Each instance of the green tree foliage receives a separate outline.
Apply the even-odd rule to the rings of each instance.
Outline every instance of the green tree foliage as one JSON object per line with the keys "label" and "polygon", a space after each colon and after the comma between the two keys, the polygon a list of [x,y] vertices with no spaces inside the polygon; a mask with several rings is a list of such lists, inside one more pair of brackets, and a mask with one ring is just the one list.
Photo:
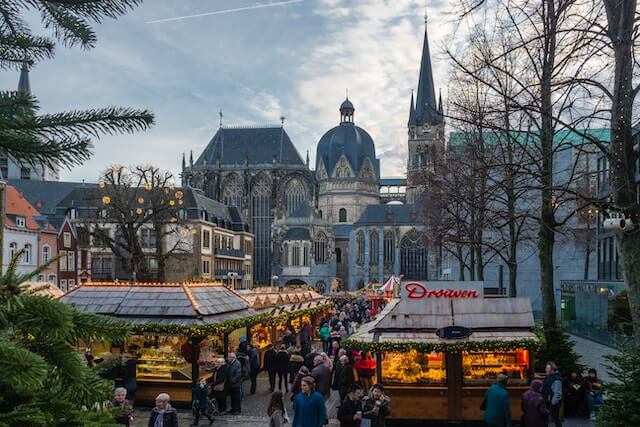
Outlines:
{"label": "green tree foliage", "polygon": [[[130,133],[146,129],[153,124],[153,114],[149,111],[113,106],[88,110],[39,115],[38,100],[30,94],[13,91],[0,91],[0,155],[8,156],[18,161],[44,164],[50,167],[78,165],[91,156],[91,141],[105,134]],[[93,47],[97,38],[91,27],[91,23],[98,23],[107,18],[117,18],[139,4],[142,0],[3,0],[0,4],[0,70],[13,70],[23,67],[30,67],[38,61],[53,58],[56,39],[66,46],[79,46],[86,49]],[[39,12],[43,26],[52,31],[53,38],[35,36],[23,16],[35,12]]]}
{"label": "green tree foliage", "polygon": [[640,425],[640,380],[640,352],[630,343],[624,347],[619,355],[613,355],[605,356],[608,360],[607,368],[609,373],[616,381],[604,385],[607,397],[600,408],[596,425],[600,427],[622,427]]}
{"label": "green tree foliage", "polygon": [[34,426],[114,426],[112,415],[109,411],[98,409],[112,397],[113,383],[100,378],[93,369],[89,368],[83,356],[76,351],[75,346],[78,341],[122,341],[129,331],[129,324],[116,319],[78,311],[74,307],[48,297],[37,296],[23,284],[49,267],[45,265],[26,275],[16,273],[18,261],[22,255],[20,251],[11,261],[6,273],[0,276],[0,373],[0,426]]}
{"label": "green tree foliage", "polygon": [[562,376],[567,376],[573,371],[580,373],[584,371],[585,366],[579,363],[580,356],[575,352],[574,347],[575,343],[571,340],[569,336],[559,325],[554,328],[549,328],[543,331],[541,327],[536,333],[541,339],[543,344],[540,350],[536,355],[536,361],[535,368],[537,372],[544,372],[546,363],[551,360],[556,363]]}

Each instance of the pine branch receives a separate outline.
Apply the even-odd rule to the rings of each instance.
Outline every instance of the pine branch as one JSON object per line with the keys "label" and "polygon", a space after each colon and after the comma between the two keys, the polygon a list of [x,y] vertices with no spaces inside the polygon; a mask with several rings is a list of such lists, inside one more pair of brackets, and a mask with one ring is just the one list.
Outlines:
{"label": "pine branch", "polygon": [[97,40],[96,35],[87,21],[75,15],[63,6],[47,1],[37,2],[42,16],[42,21],[45,27],[53,30],[55,38],[61,40],[64,45],[68,47],[72,47],[78,45],[86,49],[93,48]]}
{"label": "pine branch", "polygon": [[18,69],[24,64],[30,64],[46,59],[52,59],[54,55],[54,43],[50,39],[43,37],[35,36],[28,34],[10,34],[4,33],[0,29],[0,69]]}
{"label": "pine branch", "polygon": [[0,377],[0,383],[6,384],[14,388],[30,389],[31,388],[36,389],[42,386],[43,379],[46,378],[49,368],[45,360],[40,356],[29,351],[4,337],[0,336],[0,371],[4,373]]}

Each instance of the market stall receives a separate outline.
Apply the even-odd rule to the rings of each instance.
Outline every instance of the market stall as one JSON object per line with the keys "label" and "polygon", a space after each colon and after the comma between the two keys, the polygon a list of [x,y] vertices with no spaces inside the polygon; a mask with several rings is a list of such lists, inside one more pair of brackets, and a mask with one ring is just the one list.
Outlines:
{"label": "market stall", "polygon": [[246,336],[247,327],[265,320],[267,316],[259,314],[232,290],[220,284],[206,283],[86,283],[74,289],[60,299],[64,302],[74,304],[78,309],[99,314],[114,316],[132,322],[132,334],[115,349],[111,343],[82,343],[93,351],[94,357],[99,358],[107,351],[114,353],[129,353],[136,361],[136,375],[138,388],[136,401],[152,401],[159,392],[170,392],[173,401],[186,403],[191,402],[191,388],[198,379],[210,376],[215,359],[224,356],[238,344],[242,335]]}
{"label": "market stall", "polygon": [[522,298],[484,299],[477,290],[443,289],[430,294],[403,293],[402,298],[393,298],[376,319],[364,325],[344,343],[345,346],[373,352],[377,360],[376,379],[385,386],[385,392],[394,400],[391,418],[409,420],[456,420],[463,421],[482,420],[483,413],[480,408],[485,391],[495,380],[498,373],[506,373],[509,377],[512,412],[514,419],[520,418],[520,398],[533,376],[534,351],[540,343],[532,330],[534,324],[530,301]]}

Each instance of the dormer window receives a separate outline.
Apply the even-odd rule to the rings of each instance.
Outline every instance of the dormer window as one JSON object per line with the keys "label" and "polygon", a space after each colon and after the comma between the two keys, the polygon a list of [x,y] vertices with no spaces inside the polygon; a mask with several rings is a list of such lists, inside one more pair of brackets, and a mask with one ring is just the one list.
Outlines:
{"label": "dormer window", "polygon": [[69,218],[72,219],[77,219],[78,217],[77,213],[77,209],[75,208],[70,208],[69,211]]}
{"label": "dormer window", "polygon": [[22,216],[16,216],[16,218],[15,222],[17,227],[19,227],[24,228],[26,225],[26,218]]}

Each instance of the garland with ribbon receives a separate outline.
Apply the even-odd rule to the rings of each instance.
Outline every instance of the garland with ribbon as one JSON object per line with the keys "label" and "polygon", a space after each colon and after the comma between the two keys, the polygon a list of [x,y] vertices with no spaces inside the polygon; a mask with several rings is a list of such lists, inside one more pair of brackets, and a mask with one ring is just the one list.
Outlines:
{"label": "garland with ribbon", "polygon": [[307,315],[311,315],[331,307],[330,303],[323,305],[289,312],[285,312],[277,316],[273,316],[281,307],[276,307],[269,312],[264,313],[239,319],[235,319],[213,324],[191,325],[165,324],[154,323],[134,324],[131,327],[132,334],[148,334],[171,335],[194,337],[203,337],[228,333],[240,328],[249,327],[260,323],[267,324],[272,326],[285,323],[291,319]]}
{"label": "garland with ribbon", "polygon": [[439,352],[480,351],[509,351],[517,349],[524,349],[536,351],[541,347],[541,341],[534,339],[524,339],[504,341],[498,340],[450,342],[442,343],[408,342],[362,342],[351,339],[341,340],[341,346],[362,351],[375,352],[407,352],[414,349],[422,353]]}

